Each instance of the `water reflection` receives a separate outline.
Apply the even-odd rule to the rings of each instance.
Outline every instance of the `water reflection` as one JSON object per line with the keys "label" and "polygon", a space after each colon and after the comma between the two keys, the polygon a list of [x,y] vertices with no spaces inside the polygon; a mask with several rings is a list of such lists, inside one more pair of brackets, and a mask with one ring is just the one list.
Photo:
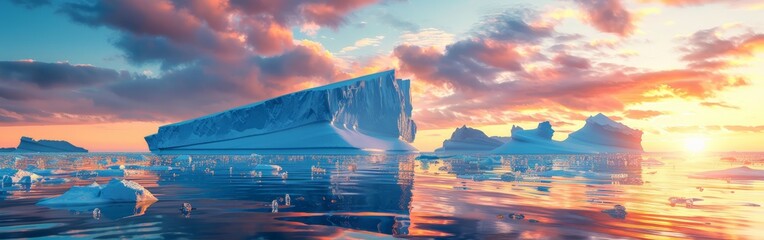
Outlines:
{"label": "water reflection", "polygon": [[[414,155],[313,156],[231,156],[227,155],[159,156],[148,154],[38,154],[0,155],[0,168],[43,170],[53,178],[66,178],[72,181],[53,185],[37,183],[23,185],[11,184],[0,189],[0,230],[5,231],[1,238],[39,237],[57,235],[75,237],[146,237],[244,238],[429,237],[479,238],[666,238],[754,238],[762,233],[757,227],[763,224],[761,202],[764,197],[764,184],[760,181],[729,181],[686,178],[693,173],[748,164],[753,167],[764,155],[682,156],[660,154],[644,155],[617,154],[601,155],[472,155],[418,157]],[[114,171],[123,173],[120,177],[137,182],[151,191],[160,200],[154,203],[48,208],[34,205],[39,199],[60,194],[72,186],[108,181]]]}

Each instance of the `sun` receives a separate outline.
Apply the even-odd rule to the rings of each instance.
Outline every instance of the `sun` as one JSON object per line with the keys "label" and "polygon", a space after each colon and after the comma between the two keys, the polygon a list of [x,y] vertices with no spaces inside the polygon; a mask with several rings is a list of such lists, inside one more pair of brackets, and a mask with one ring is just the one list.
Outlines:
{"label": "sun", "polygon": [[706,139],[701,137],[689,137],[685,139],[685,149],[689,152],[696,153],[704,151],[706,147]]}

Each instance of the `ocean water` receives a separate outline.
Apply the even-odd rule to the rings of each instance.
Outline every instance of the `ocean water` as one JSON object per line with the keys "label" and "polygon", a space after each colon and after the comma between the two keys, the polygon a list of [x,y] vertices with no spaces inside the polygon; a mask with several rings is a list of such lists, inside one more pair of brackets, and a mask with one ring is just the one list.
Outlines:
{"label": "ocean water", "polygon": [[[75,238],[170,238],[240,239],[245,238],[281,239],[368,238],[558,239],[618,238],[623,239],[705,238],[718,239],[760,239],[764,232],[764,181],[701,179],[687,177],[694,173],[742,166],[763,169],[764,154],[742,153],[691,155],[682,154],[532,155],[467,155],[441,156],[437,159],[415,155],[312,155],[236,156],[222,155],[160,156],[149,154],[0,154],[0,169],[25,169],[49,175],[50,179],[41,183],[3,185],[0,189],[0,238],[58,239]],[[136,181],[160,199],[152,203],[127,203],[79,206],[40,206],[35,204],[42,199],[60,195],[74,185],[104,184],[114,177]],[[670,204],[669,197],[693,198],[693,204]],[[189,212],[180,211],[185,202],[195,208]],[[274,200],[279,203],[275,213],[272,204]],[[97,207],[101,216],[92,214]],[[289,193],[290,205],[285,204]]]}

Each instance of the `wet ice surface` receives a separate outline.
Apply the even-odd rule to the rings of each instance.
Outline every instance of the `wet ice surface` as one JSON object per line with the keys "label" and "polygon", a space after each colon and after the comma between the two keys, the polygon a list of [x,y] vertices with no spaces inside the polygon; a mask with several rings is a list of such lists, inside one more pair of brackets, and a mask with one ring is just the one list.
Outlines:
{"label": "wet ice surface", "polygon": [[[45,173],[45,177],[70,180],[59,183],[4,184],[0,190],[0,238],[74,237],[89,238],[208,238],[231,239],[263,237],[268,239],[337,238],[438,237],[469,238],[663,238],[756,238],[764,234],[764,207],[764,180],[704,179],[687,177],[702,172],[747,166],[753,169],[764,169],[764,154],[713,154],[698,156],[676,154],[523,156],[519,155],[465,155],[419,158],[415,155],[327,156],[159,156],[147,154],[1,154],[0,169],[17,169]],[[105,184],[113,177],[134,181],[149,190],[160,201],[141,203],[124,203],[55,207],[36,205],[41,199],[58,196],[74,186]]]}

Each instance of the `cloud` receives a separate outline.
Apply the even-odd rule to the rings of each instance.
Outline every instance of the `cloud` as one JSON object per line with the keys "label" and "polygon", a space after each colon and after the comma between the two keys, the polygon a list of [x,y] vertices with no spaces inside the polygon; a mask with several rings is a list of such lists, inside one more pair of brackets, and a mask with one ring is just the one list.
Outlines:
{"label": "cloud", "polygon": [[197,1],[139,0],[135,1],[84,1],[55,3],[60,12],[75,22],[94,27],[107,27],[117,32],[112,43],[123,52],[124,57],[133,65],[160,64],[162,71],[151,76],[88,66],[38,62],[0,62],[0,125],[38,124],[69,124],[111,121],[172,121],[199,116],[316,85],[347,78],[347,74],[337,69],[334,64],[335,58],[318,43],[293,40],[292,28],[307,25],[334,28],[341,26],[353,11],[374,2],[369,0],[325,1],[253,1],[219,0]]}
{"label": "cloud", "polygon": [[120,72],[113,70],[84,65],[71,65],[68,63],[47,63],[28,61],[0,61],[0,80],[3,86],[10,87],[29,87],[42,90],[62,88],[71,89],[101,84],[128,78],[130,78],[130,74],[126,72]]}
{"label": "cloud", "polygon": [[590,24],[597,29],[604,32],[616,34],[622,36],[628,36],[633,32],[635,28],[632,22],[634,18],[630,12],[624,8],[620,0],[574,0],[582,9],[586,14],[587,19]]}
{"label": "cloud", "polygon": [[719,107],[733,109],[739,109],[739,107],[732,105],[730,105],[724,102],[713,102],[708,101],[704,102],[700,102],[700,105],[708,107]]}
{"label": "cloud", "polygon": [[[538,20],[522,11],[520,15],[496,17],[490,19],[508,19],[512,24],[487,21],[481,23],[495,26],[477,26],[473,34],[441,48],[403,44],[396,47],[392,56],[397,59],[401,74],[417,80],[417,84],[425,84],[415,97],[419,110],[415,116],[422,129],[437,127],[449,127],[469,122],[484,124],[507,123],[518,117],[511,112],[549,112],[562,116],[572,112],[624,112],[628,117],[642,119],[657,116],[660,112],[632,110],[624,111],[628,106],[671,99],[701,100],[711,98],[726,89],[748,85],[748,81],[744,78],[704,69],[678,69],[656,70],[613,64],[591,56],[573,54],[587,51],[585,46],[578,47],[566,41],[580,41],[576,38],[568,39],[558,37],[553,25],[537,28]],[[524,34],[491,34],[513,32],[517,29],[539,29],[532,31],[519,31]],[[572,118],[562,117],[548,120],[564,121]],[[548,40],[556,40],[554,45],[547,44]],[[558,48],[561,43],[570,47]],[[507,27],[514,30],[502,30]]]}
{"label": "cloud", "polygon": [[682,60],[689,62],[692,66],[713,69],[722,69],[730,66],[729,60],[737,58],[749,58],[764,50],[764,34],[748,32],[726,38],[720,37],[724,32],[722,28],[717,27],[698,31],[685,39],[686,43],[680,50],[686,54],[682,56]]}
{"label": "cloud", "polygon": [[652,110],[627,110],[622,114],[626,117],[632,119],[646,119],[656,117],[661,115],[665,115],[666,113],[664,112]]}
{"label": "cloud", "polygon": [[357,50],[357,49],[369,46],[379,46],[379,45],[384,38],[384,36],[377,36],[373,37],[363,38],[361,39],[356,41],[353,45],[342,48],[339,53],[346,53],[348,52]]}
{"label": "cloud", "polygon": [[434,47],[439,48],[443,48],[454,41],[454,35],[452,34],[436,28],[426,28],[416,31],[408,31],[399,36],[399,44],[411,45],[426,46]]}
{"label": "cloud", "polygon": [[726,126],[724,126],[725,129],[729,131],[738,132],[746,132],[759,133],[764,132],[764,125],[752,126],[731,125],[730,125]]}

